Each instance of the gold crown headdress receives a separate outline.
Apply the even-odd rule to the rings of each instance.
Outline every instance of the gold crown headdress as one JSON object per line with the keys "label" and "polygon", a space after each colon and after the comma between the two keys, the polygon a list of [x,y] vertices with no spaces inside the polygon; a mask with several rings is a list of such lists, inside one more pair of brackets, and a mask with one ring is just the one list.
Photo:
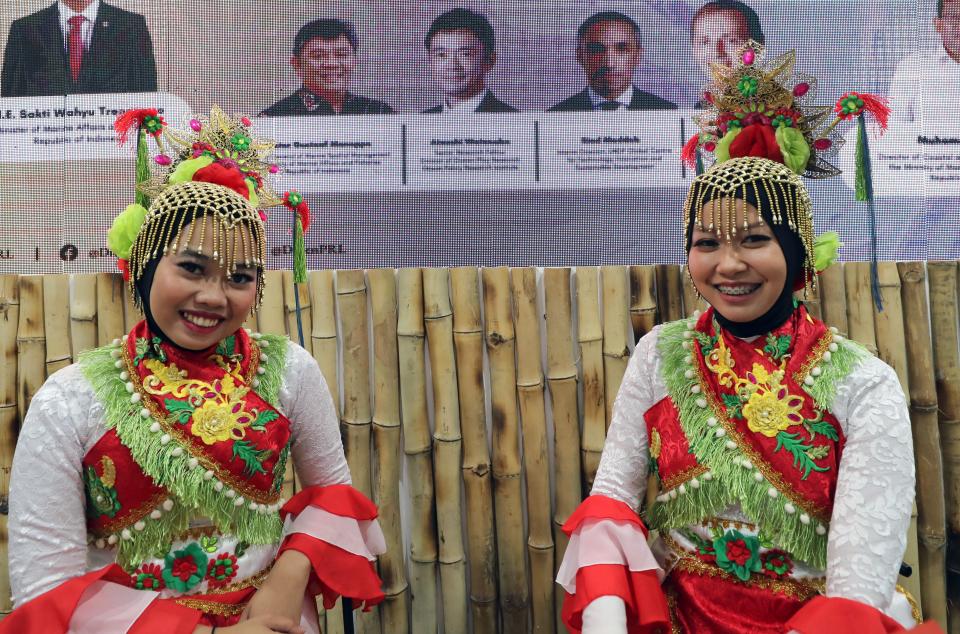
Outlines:
{"label": "gold crown headdress", "polygon": [[[728,203],[714,213],[711,230],[719,230],[730,236],[738,233],[733,198],[769,201],[769,217],[775,225],[785,224],[798,236],[806,252],[804,286],[807,291],[813,286],[816,271],[822,270],[832,262],[840,245],[838,236],[832,231],[814,239],[812,207],[808,193],[800,177],[821,178],[837,175],[840,171],[828,161],[844,142],[836,128],[842,121],[857,118],[857,199],[871,201],[869,165],[864,115],[871,113],[883,131],[890,113],[883,99],[865,93],[849,92],[840,97],[833,107],[813,105],[817,83],[814,77],[794,72],[795,52],[791,51],[766,62],[764,45],[751,40],[738,50],[736,63],[731,67],[712,63],[713,80],[703,95],[710,108],[694,119],[700,130],[684,147],[681,159],[699,172],[684,203],[684,232],[694,225],[702,225],[702,208],[708,201],[726,199]],[[702,153],[713,154],[716,164],[704,173],[702,164]],[[836,116],[828,123],[831,112]]]}
{"label": "gold crown headdress", "polygon": [[[303,236],[309,225],[309,210],[300,193],[287,192],[282,198],[273,190],[271,179],[280,169],[267,159],[276,144],[268,140],[255,138],[250,131],[251,121],[245,116],[230,117],[215,105],[208,118],[194,118],[189,121],[189,130],[172,130],[156,109],[131,110],[118,116],[115,127],[120,145],[125,142],[130,131],[137,129],[137,179],[136,202],[125,209],[115,220],[108,234],[108,246],[118,258],[118,266],[130,284],[135,303],[141,302],[135,288],[148,262],[191,242],[196,233],[202,245],[206,223],[194,223],[200,217],[211,218],[212,258],[232,272],[238,264],[263,269],[266,259],[265,214],[261,209],[283,204],[295,212],[295,272],[298,282],[306,278]],[[153,137],[160,151],[152,158],[157,170],[151,174],[147,137]],[[262,276],[257,277],[257,305],[262,295]],[[176,237],[187,224],[181,246],[175,243]]]}

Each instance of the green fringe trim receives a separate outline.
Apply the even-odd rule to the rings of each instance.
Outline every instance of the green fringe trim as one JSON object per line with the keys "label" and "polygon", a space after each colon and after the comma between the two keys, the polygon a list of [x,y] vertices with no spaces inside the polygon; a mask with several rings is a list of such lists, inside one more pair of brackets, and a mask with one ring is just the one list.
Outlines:
{"label": "green fringe trim", "polygon": [[285,335],[261,334],[259,341],[268,343],[262,347],[262,352],[270,357],[269,363],[260,365],[266,370],[264,374],[258,376],[260,383],[255,392],[275,408],[279,407],[279,395],[284,376],[286,364],[286,358],[290,341]]}
{"label": "green fringe trim", "polygon": [[[697,376],[687,380],[684,372],[695,367],[685,360],[692,354],[684,346],[684,334],[694,322],[683,320],[664,325],[660,331],[658,345],[662,360],[662,374],[670,396],[679,412],[681,425],[699,464],[706,466],[712,474],[711,479],[697,478],[699,486],[695,488],[688,482],[684,484],[686,492],[654,505],[650,513],[653,526],[661,530],[679,528],[714,516],[735,501],[739,501],[743,512],[762,528],[763,535],[801,560],[821,569],[826,567],[827,532],[820,536],[816,531],[818,521],[811,517],[806,525],[800,520],[803,511],[797,507],[793,513],[787,513],[783,506],[791,501],[778,491],[771,497],[772,486],[766,479],[756,480],[757,469],[744,467],[741,462],[747,458],[738,447],[733,449],[727,447],[728,436],[717,437],[715,432],[723,426],[710,427],[706,420],[715,415],[710,407],[701,408],[695,402],[704,395],[691,393],[691,387],[697,384]],[[831,362],[822,364],[822,371],[808,391],[820,407],[831,402],[836,393],[837,384],[856,364],[860,352],[855,345],[842,345],[831,356]]]}
{"label": "green fringe trim", "polygon": [[[150,167],[150,158],[147,141],[147,134],[145,130],[139,128],[137,137],[136,172],[136,184],[139,185],[149,180],[151,176]],[[149,197],[141,191],[139,187],[135,187],[135,203],[142,205],[145,209],[149,209],[150,201]]]}
{"label": "green fringe trim", "polygon": [[812,386],[803,385],[804,390],[813,398],[817,407],[821,409],[828,409],[835,399],[839,383],[858,365],[866,358],[871,356],[870,352],[858,343],[845,338],[839,343],[837,350],[831,353],[830,361],[820,363],[821,373]]}
{"label": "green fringe trim", "polygon": [[[120,347],[111,345],[80,353],[79,362],[82,370],[105,409],[105,427],[116,430],[119,438],[143,471],[159,485],[169,490],[176,502],[174,508],[156,520],[144,518],[145,529],[137,532],[133,526],[128,527],[132,539],[121,539],[118,543],[118,562],[123,566],[135,565],[169,549],[174,536],[186,530],[193,509],[210,517],[222,532],[232,534],[252,544],[268,544],[277,542],[282,534],[282,525],[278,513],[259,513],[248,508],[249,500],[237,507],[234,500],[215,489],[215,481],[204,479],[205,469],[201,466],[191,469],[188,463],[191,457],[184,447],[179,457],[173,453],[179,446],[174,439],[165,445],[160,442],[161,434],[149,431],[152,420],[140,417],[141,404],[133,405],[111,352]],[[260,339],[269,342],[263,351],[269,355],[269,362],[263,365],[265,373],[257,376],[260,382],[256,392],[273,406],[277,405],[284,371],[287,338],[265,335]]]}
{"label": "green fringe trim", "polygon": [[295,284],[302,284],[307,282],[307,268],[303,227],[299,215],[295,220],[293,260],[293,279]]}

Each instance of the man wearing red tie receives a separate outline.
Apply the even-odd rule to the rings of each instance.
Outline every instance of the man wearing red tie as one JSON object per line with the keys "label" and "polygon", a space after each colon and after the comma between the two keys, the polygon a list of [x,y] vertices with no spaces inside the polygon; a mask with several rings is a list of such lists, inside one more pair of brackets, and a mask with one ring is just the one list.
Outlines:
{"label": "man wearing red tie", "polygon": [[11,97],[117,92],[150,92],[156,90],[156,69],[150,35],[143,16],[117,8],[99,0],[59,0],[55,4],[13,22],[7,41],[0,80],[0,96]]}

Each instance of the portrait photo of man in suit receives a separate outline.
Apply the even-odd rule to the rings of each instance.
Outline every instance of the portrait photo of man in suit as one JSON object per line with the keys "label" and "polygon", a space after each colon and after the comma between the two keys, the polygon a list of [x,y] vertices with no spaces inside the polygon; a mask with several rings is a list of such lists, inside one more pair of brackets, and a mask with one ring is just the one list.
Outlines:
{"label": "portrait photo of man in suit", "polygon": [[433,77],[441,93],[441,103],[423,112],[428,113],[476,113],[517,112],[515,108],[498,99],[486,86],[486,78],[496,64],[495,38],[493,29],[486,17],[464,8],[456,8],[441,14],[431,24],[423,42],[428,54]]}
{"label": "portrait photo of man in suit", "polygon": [[751,39],[763,44],[765,40],[759,17],[753,9],[739,0],[713,0],[702,5],[696,12],[691,21],[691,43],[693,57],[705,75],[709,78],[711,64],[716,63],[731,67],[734,63],[737,50]]}
{"label": "portrait photo of man in suit", "polygon": [[590,16],[580,26],[577,33],[576,57],[586,76],[588,84],[587,88],[551,107],[548,111],[604,111],[676,109],[676,104],[639,89],[633,84],[633,79],[642,58],[643,48],[639,26],[633,19],[622,13],[613,11],[603,11]]}
{"label": "portrait photo of man in suit", "polygon": [[354,72],[359,62],[359,39],[353,25],[348,22],[336,19],[318,19],[303,25],[296,34],[290,63],[301,82],[301,88],[261,112],[264,116],[341,115],[394,114],[394,109],[385,102],[351,93],[350,88]]}
{"label": "portrait photo of man in suit", "polygon": [[157,90],[157,75],[151,39],[144,17],[97,0],[59,0],[47,8],[13,21],[6,44],[0,79],[0,97],[15,97],[99,93],[151,92]]}

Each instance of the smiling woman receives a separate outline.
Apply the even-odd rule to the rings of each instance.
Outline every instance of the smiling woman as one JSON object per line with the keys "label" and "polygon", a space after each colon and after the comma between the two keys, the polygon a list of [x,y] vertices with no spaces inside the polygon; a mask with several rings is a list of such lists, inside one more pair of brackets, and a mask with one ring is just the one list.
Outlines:
{"label": "smiling woman", "polygon": [[[369,606],[384,599],[372,563],[385,547],[374,504],[353,488],[341,443],[337,414],[319,368],[307,351],[281,337],[257,334],[240,327],[262,297],[265,239],[263,207],[284,204],[295,214],[298,233],[308,225],[309,209],[294,191],[281,198],[268,186],[271,167],[264,159],[272,143],[251,137],[248,118],[230,118],[216,108],[209,121],[191,120],[189,132],[169,133],[157,111],[134,111],[119,131],[136,128],[143,177],[147,135],[165,139],[155,160],[161,173],[141,180],[138,201],[118,216],[107,239],[145,317],[121,341],[83,354],[79,363],[52,374],[36,395],[24,421],[11,476],[9,539],[11,588],[17,609],[0,623],[0,632],[146,632],[263,634],[317,632],[316,594],[330,607],[341,594]],[[280,498],[289,459],[294,459],[303,489],[289,502]]]}
{"label": "smiling woman", "polygon": [[[157,262],[149,296],[149,313],[159,329],[180,347],[195,350],[208,348],[235,332],[252,311],[257,301],[257,289],[260,270],[241,260],[225,266],[212,257],[213,249],[215,228],[209,217],[194,221],[203,225],[202,230],[193,232],[194,244],[185,239],[186,227],[174,238],[174,243],[181,245],[177,252],[163,256]],[[240,228],[235,239],[244,243],[252,243],[252,237],[246,229]]]}
{"label": "smiling woman", "polygon": [[[911,427],[904,396],[894,370],[810,315],[802,303],[814,286],[817,271],[830,263],[814,239],[812,204],[800,174],[823,175],[828,168],[808,142],[818,133],[807,128],[789,89],[778,84],[792,68],[792,54],[759,68],[763,48],[751,41],[740,50],[735,68],[715,67],[713,126],[698,133],[689,146],[712,143],[718,162],[693,180],[682,211],[689,275],[709,309],[688,319],[657,326],[638,342],[620,386],[593,490],[563,527],[571,537],[557,579],[567,592],[562,615],[571,630],[585,634],[671,631],[686,634],[772,634],[856,631],[873,634],[901,631],[915,621],[908,599],[895,588],[915,491]],[[647,527],[658,530],[658,537],[648,546]],[[655,502],[639,515],[643,499]]]}

